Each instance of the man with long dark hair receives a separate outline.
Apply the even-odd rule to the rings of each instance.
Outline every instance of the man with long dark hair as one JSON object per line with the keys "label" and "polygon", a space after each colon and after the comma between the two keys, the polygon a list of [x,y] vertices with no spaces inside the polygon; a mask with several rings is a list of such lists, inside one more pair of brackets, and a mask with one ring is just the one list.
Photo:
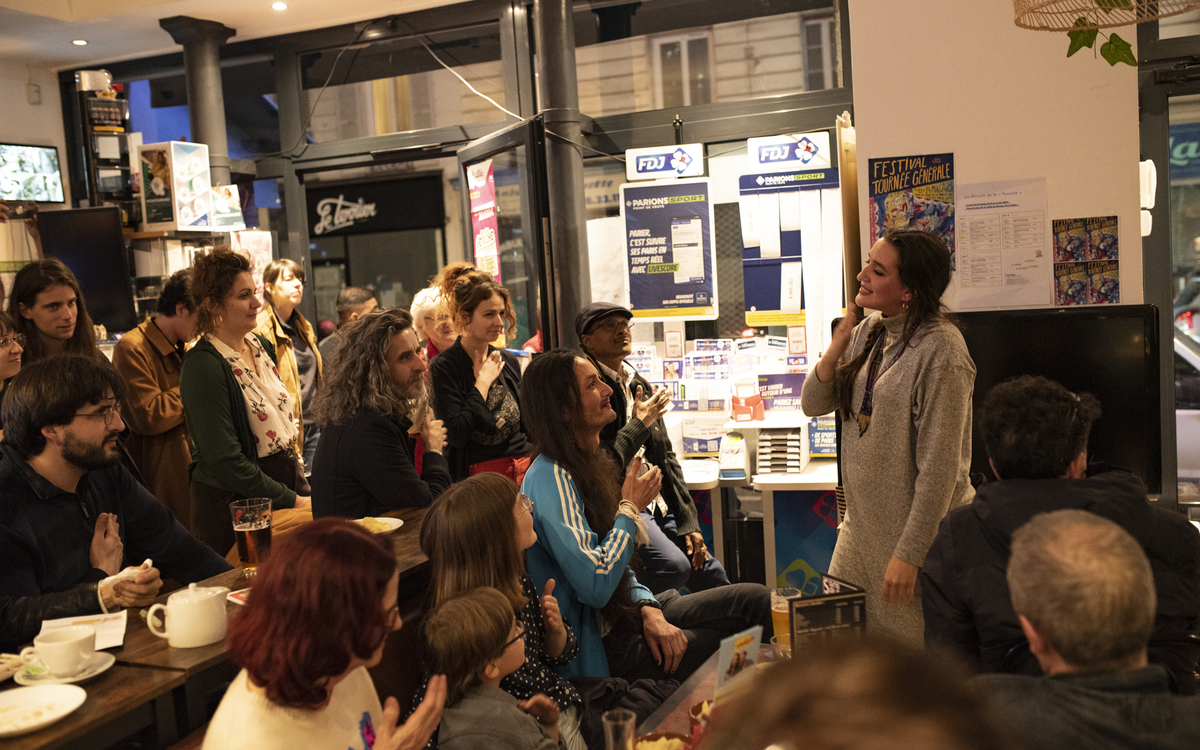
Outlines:
{"label": "man with long dark hair", "polygon": [[611,392],[592,363],[561,348],[534,358],[521,381],[524,424],[537,452],[521,488],[532,501],[537,543],[528,550],[528,571],[539,588],[552,578],[563,615],[580,640],[580,657],[565,668],[571,675],[616,676],[628,679],[673,677],[685,679],[716,650],[722,638],[756,624],[764,625],[764,639],[772,635],[769,592],[760,584],[736,584],[684,596],[672,589],[654,596],[631,572],[636,537],[645,534],[640,513],[659,493],[662,476],[656,467],[642,474],[640,460],[635,460],[618,486],[619,467],[600,446],[600,430],[615,418],[610,402]]}
{"label": "man with long dark hair", "polygon": [[648,543],[638,549],[643,565],[638,578],[654,592],[686,587],[692,592],[731,583],[717,558],[709,556],[700,528],[696,509],[662,418],[670,403],[668,390],[657,391],[624,360],[631,354],[632,338],[630,331],[632,312],[627,308],[600,300],[589,304],[578,313],[575,324],[583,350],[612,392],[611,401],[614,417],[600,432],[601,443],[625,467],[638,455],[662,472],[662,486],[659,494],[642,514],[648,533]]}

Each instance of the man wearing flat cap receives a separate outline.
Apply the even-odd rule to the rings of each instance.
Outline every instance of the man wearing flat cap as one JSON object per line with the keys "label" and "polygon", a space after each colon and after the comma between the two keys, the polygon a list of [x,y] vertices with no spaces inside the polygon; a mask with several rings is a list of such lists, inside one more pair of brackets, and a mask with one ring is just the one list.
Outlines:
{"label": "man wearing flat cap", "polygon": [[687,586],[692,592],[730,583],[720,562],[709,555],[699,528],[696,510],[662,418],[670,402],[669,390],[655,389],[624,360],[631,354],[632,339],[630,329],[632,314],[627,308],[607,302],[592,302],[577,314],[575,325],[584,353],[596,367],[605,383],[612,389],[611,404],[617,418],[600,432],[601,443],[614,457],[621,468],[621,477],[635,456],[642,455],[646,469],[656,465],[663,475],[661,493],[642,514],[650,534],[649,542],[638,550],[644,568],[636,576],[654,593]]}

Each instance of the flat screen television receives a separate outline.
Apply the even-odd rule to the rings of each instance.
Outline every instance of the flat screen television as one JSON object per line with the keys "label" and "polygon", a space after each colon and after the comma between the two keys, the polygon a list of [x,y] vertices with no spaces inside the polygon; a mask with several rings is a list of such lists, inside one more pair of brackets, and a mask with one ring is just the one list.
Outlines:
{"label": "flat screen television", "polygon": [[[1158,312],[1153,305],[1131,305],[1038,310],[971,312],[959,314],[965,340],[977,369],[973,401],[976,416],[990,387],[1022,374],[1040,375],[1057,381],[1073,392],[1089,392],[1100,400],[1104,414],[1093,426],[1088,445],[1088,460],[1102,460],[1126,469],[1141,477],[1152,495],[1162,492]],[[976,419],[974,423],[972,469],[994,479]]]}
{"label": "flat screen television", "polygon": [[115,206],[39,212],[37,217],[44,253],[61,261],[75,274],[94,323],[104,325],[110,333],[127,331],[138,325],[128,254],[123,236],[120,212]]}
{"label": "flat screen television", "polygon": [[34,201],[48,203],[61,203],[65,202],[62,175],[57,147],[51,146],[40,146],[0,143],[0,200],[11,201]]}

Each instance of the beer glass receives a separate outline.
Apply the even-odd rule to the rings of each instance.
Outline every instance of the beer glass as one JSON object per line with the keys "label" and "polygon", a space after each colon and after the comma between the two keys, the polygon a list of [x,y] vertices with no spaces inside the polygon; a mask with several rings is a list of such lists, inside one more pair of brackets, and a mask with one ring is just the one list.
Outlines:
{"label": "beer glass", "polygon": [[269,558],[271,547],[271,500],[267,498],[237,499],[230,504],[230,508],[240,564],[250,574],[254,574],[258,566]]}

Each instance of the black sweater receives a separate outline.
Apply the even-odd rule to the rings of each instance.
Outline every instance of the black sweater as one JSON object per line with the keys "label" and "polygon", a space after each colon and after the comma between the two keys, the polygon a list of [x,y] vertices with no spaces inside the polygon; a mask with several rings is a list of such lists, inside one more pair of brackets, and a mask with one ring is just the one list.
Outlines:
{"label": "black sweater", "polygon": [[415,468],[415,439],[407,434],[413,423],[407,419],[397,422],[373,411],[366,411],[341,424],[323,428],[314,459],[311,480],[313,517],[334,516],[353,518],[375,516],[404,507],[426,507],[451,484],[446,461],[441,454],[426,451],[423,455],[423,470],[419,476]]}

